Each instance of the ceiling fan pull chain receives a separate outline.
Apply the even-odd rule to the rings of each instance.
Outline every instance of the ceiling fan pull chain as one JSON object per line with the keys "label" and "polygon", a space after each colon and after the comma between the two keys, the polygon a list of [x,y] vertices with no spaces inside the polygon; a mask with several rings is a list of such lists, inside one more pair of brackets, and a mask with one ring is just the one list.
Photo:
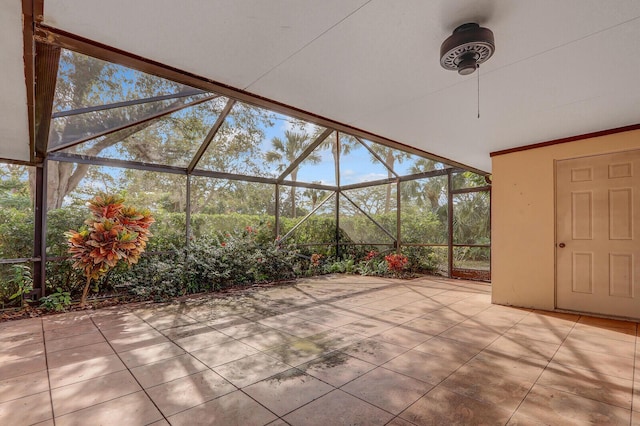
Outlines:
{"label": "ceiling fan pull chain", "polygon": [[480,116],[480,70],[480,65],[478,65],[477,80],[477,117],[479,120]]}

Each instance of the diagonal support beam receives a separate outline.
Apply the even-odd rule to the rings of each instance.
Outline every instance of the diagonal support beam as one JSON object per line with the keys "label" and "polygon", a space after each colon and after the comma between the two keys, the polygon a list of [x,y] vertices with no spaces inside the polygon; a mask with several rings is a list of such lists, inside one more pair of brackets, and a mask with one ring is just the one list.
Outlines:
{"label": "diagonal support beam", "polygon": [[370,220],[380,229],[391,238],[395,243],[397,240],[397,238],[391,234],[391,233],[372,217],[360,207],[346,195],[343,193],[340,194],[355,207]]}
{"label": "diagonal support beam", "polygon": [[196,166],[206,151],[215,136],[225,121],[236,101],[230,98],[211,129],[205,138],[203,142],[191,161],[187,168],[187,172],[190,173],[194,170]]}
{"label": "diagonal support beam", "polygon": [[140,124],[146,123],[181,110],[212,100],[220,96],[221,95],[215,95],[213,96],[205,97],[189,103],[176,106],[152,115],[143,119],[101,132],[70,142],[58,145],[48,150],[48,152],[54,152],[63,150],[102,136],[106,136],[110,134],[136,126]]}
{"label": "diagonal support beam", "polygon": [[278,182],[282,182],[286,176],[287,176],[300,165],[300,163],[318,147],[334,130],[332,129],[326,129],[315,141],[304,150],[302,154],[285,169],[278,178],[277,177]]}
{"label": "diagonal support beam", "polygon": [[362,141],[359,137],[355,137],[355,139],[369,151],[371,155],[384,165],[385,168],[397,178],[400,176],[390,167],[387,164],[374,150]]}
{"label": "diagonal support beam", "polygon": [[107,104],[69,110],[53,113],[52,118],[58,118],[83,114],[131,106],[168,100],[175,99],[203,94],[208,94],[204,90],[196,89],[192,89],[177,93],[131,100]]}
{"label": "diagonal support beam", "polygon": [[329,195],[310,212],[288,232],[280,239],[280,242],[284,241],[287,238],[293,233],[310,217],[317,211],[328,201],[336,195],[335,191]]}

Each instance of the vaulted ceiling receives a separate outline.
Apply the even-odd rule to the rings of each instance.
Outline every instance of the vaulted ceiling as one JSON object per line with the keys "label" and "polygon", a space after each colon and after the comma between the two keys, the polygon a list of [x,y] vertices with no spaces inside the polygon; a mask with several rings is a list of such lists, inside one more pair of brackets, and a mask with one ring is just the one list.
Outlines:
{"label": "vaulted ceiling", "polygon": [[[489,172],[491,168],[489,153],[498,150],[640,123],[640,54],[640,2],[633,0],[493,0],[407,0],[400,2],[380,0],[177,1],[165,0],[45,0],[42,25],[57,29],[330,119]],[[22,13],[23,5],[16,0],[0,3],[0,159],[29,160],[29,126],[25,77]],[[479,119],[477,73],[465,77],[439,67],[439,47],[457,25],[472,21],[494,30],[497,53],[479,69]]]}

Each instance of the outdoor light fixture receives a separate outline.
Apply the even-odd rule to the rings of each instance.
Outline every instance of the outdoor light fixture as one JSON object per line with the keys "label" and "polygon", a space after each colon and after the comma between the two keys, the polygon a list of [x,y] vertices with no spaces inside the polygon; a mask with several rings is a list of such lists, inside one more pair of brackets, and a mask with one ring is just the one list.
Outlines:
{"label": "outdoor light fixture", "polygon": [[457,70],[460,75],[470,75],[478,68],[480,64],[486,61],[492,56],[495,51],[495,45],[493,32],[486,28],[481,27],[475,23],[466,23],[456,28],[451,35],[442,43],[440,51],[440,62],[443,68],[450,70]]}

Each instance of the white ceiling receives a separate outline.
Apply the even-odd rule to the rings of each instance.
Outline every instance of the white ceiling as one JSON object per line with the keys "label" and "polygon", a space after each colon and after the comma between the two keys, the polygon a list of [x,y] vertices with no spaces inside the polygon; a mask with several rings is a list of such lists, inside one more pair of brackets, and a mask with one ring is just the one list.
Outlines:
{"label": "white ceiling", "polygon": [[0,1],[0,158],[12,159],[25,161],[29,161],[29,141],[27,99],[23,55],[23,40],[22,9],[20,1]]}
{"label": "white ceiling", "polygon": [[[430,0],[368,0],[212,0],[205,2],[197,0],[44,0],[44,24],[105,44],[383,136],[486,171],[491,171],[490,152],[497,150],[628,125],[640,122],[640,0]],[[439,67],[439,46],[455,27],[466,22],[475,22],[494,30],[497,52],[480,70],[480,119],[477,118],[477,74],[465,77]],[[10,108],[2,104],[0,158],[12,149],[3,138],[13,129],[18,142],[24,137],[26,108]],[[11,93],[17,83],[16,70],[0,69],[15,82],[0,85],[1,98],[11,95],[11,106],[23,107],[26,96]],[[0,10],[0,31],[15,31],[15,2],[4,1]],[[0,42],[3,56],[22,55],[4,36]],[[18,119],[5,119],[4,112],[20,113]]]}

